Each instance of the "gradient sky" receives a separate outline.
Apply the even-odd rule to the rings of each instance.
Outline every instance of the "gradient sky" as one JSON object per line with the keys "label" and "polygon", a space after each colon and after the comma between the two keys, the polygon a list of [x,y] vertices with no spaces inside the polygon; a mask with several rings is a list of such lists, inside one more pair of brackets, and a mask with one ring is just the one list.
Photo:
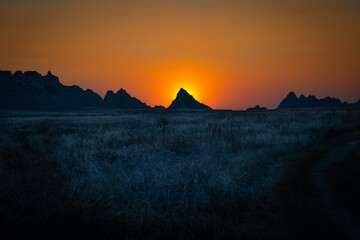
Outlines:
{"label": "gradient sky", "polygon": [[152,106],[159,104],[169,106],[180,87],[184,87],[198,100],[214,108],[243,109],[257,104],[274,109],[290,90],[298,94],[339,97],[342,101],[354,102],[360,98],[360,1],[356,0],[193,0],[130,0],[126,1],[104,0],[100,1],[88,0],[73,1],[67,0],[0,0],[0,70],[36,70],[44,75],[49,69],[66,85],[78,85],[85,89],[90,88],[104,97],[107,90],[117,91],[122,87],[132,95]]}

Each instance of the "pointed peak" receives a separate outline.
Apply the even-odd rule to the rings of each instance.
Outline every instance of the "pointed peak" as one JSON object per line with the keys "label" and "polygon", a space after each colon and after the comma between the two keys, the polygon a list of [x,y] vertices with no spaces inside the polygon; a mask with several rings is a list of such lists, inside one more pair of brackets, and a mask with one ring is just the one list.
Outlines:
{"label": "pointed peak", "polygon": [[187,92],[184,88],[180,88],[179,93],[178,91],[177,96],[193,96]]}
{"label": "pointed peak", "polygon": [[122,88],[115,94],[127,94],[126,90]]}
{"label": "pointed peak", "polygon": [[286,96],[289,97],[297,97],[295,93],[293,91],[289,92],[290,93]]}
{"label": "pointed peak", "polygon": [[59,78],[51,73],[51,71],[48,71],[47,75],[44,77],[48,82],[51,81],[55,84],[59,85],[57,84],[61,83],[59,82]]}
{"label": "pointed peak", "polygon": [[292,100],[298,99],[296,95],[292,90],[290,93],[289,91],[289,94],[284,98],[287,99],[294,99]]}
{"label": "pointed peak", "polygon": [[198,101],[183,88],[180,88],[179,92],[178,92],[176,97],[169,107],[171,109],[182,109],[180,108],[187,109],[211,109],[210,107],[198,102]]}
{"label": "pointed peak", "polygon": [[179,88],[181,89],[177,92],[180,93],[187,93],[188,95],[188,92],[183,88]]}

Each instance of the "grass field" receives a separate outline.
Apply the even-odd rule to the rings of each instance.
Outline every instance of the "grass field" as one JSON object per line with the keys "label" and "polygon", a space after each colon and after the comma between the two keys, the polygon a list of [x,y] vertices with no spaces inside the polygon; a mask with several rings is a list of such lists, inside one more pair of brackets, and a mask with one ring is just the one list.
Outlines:
{"label": "grass field", "polygon": [[46,238],[87,238],[91,239],[132,238],[182,238],[293,239],[297,238],[318,239],[335,236],[327,219],[310,206],[307,201],[308,185],[306,175],[310,166],[333,146],[354,139],[360,139],[360,110],[313,110],[250,112],[146,112],[105,114],[101,113],[4,113],[0,115],[0,221],[1,235],[14,238],[24,235],[34,235]]}

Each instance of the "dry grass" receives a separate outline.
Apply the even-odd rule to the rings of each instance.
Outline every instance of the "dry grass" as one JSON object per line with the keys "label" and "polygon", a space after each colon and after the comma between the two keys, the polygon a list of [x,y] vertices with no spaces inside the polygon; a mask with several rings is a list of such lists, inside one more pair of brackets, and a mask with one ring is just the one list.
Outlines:
{"label": "dry grass", "polygon": [[278,225],[282,215],[273,213],[277,192],[293,187],[290,183],[298,183],[305,172],[306,167],[298,168],[300,160],[308,165],[315,155],[307,150],[322,144],[325,150],[324,140],[355,129],[359,130],[360,110],[339,110],[335,112],[328,110],[309,110],[305,111],[282,111],[255,113],[238,112],[178,113],[141,113],[109,115],[103,114],[4,114],[1,119],[0,138],[0,202],[1,224],[11,232],[20,228],[27,233],[37,233],[64,238],[91,236],[133,238],[224,238],[228,237],[257,238],[281,238],[285,236]]}

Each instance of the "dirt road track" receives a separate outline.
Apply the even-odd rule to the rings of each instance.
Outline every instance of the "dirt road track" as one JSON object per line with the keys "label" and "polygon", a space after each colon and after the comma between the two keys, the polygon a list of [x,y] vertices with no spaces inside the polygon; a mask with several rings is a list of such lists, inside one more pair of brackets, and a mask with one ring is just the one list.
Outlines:
{"label": "dirt road track", "polygon": [[338,227],[338,231],[343,234],[343,236],[349,239],[360,240],[360,221],[359,216],[355,216],[351,210],[343,203],[342,198],[333,192],[330,187],[328,177],[328,170],[331,165],[337,162],[343,161],[351,149],[360,144],[360,140],[357,141],[353,141],[343,146],[337,147],[331,150],[323,159],[316,163],[310,172],[310,183],[312,195],[311,198],[311,204],[314,204],[319,209]]}

